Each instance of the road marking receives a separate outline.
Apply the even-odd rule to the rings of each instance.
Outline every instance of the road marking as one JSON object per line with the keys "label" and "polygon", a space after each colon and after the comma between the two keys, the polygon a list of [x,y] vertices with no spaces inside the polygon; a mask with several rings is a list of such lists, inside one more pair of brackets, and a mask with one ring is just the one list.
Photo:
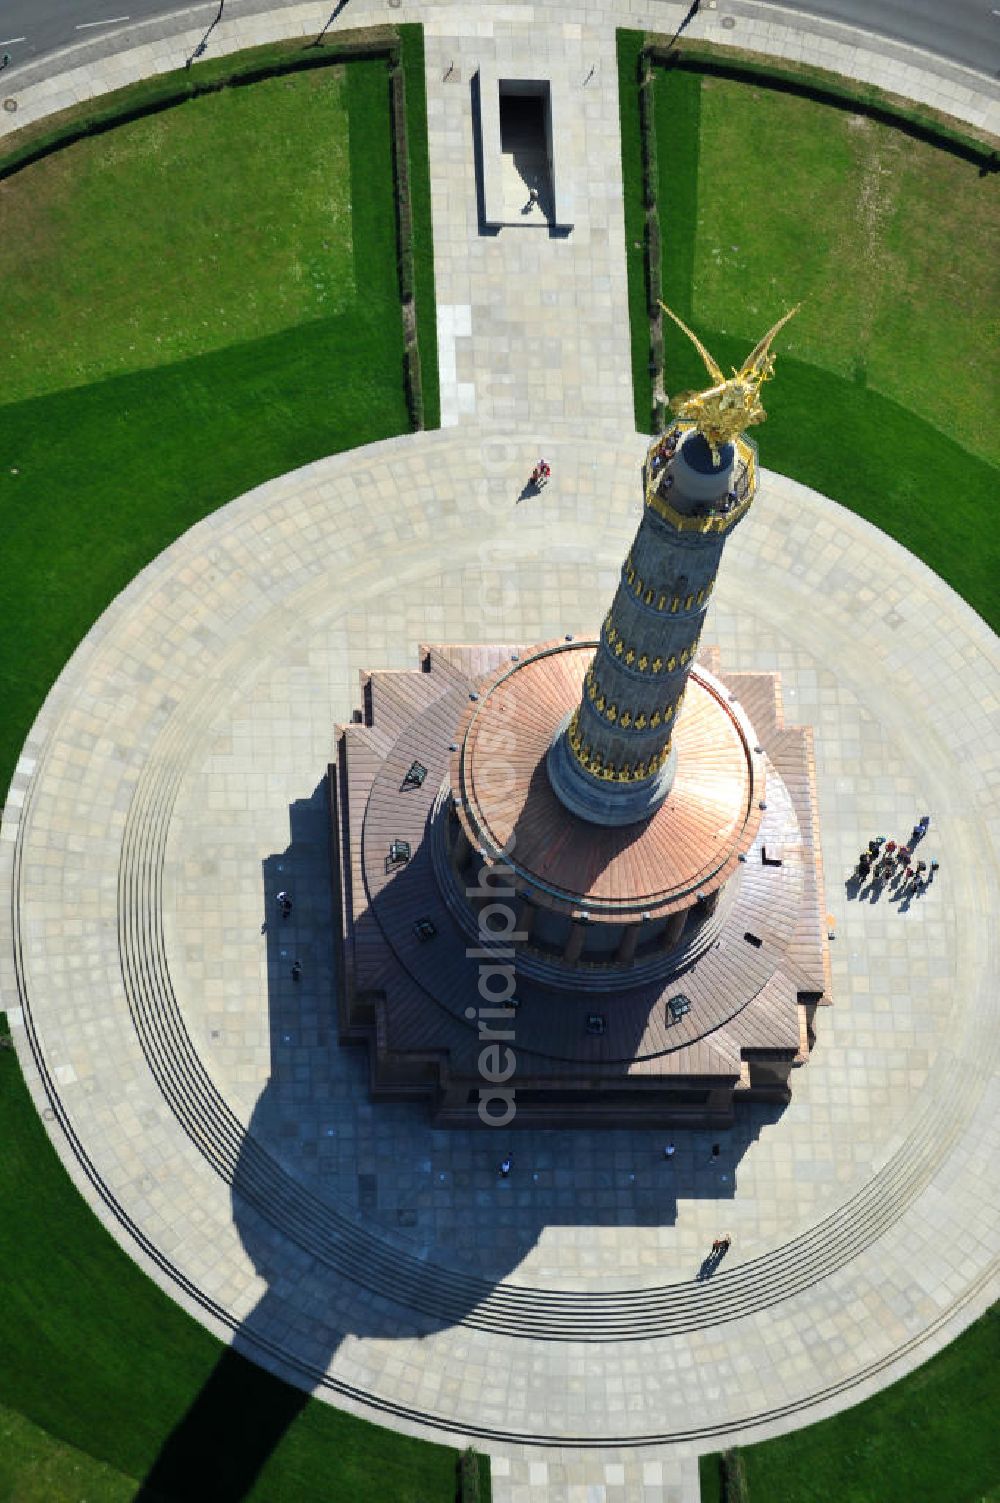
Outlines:
{"label": "road marking", "polygon": [[120,16],[122,17],[113,18],[85,23],[81,23],[74,28],[77,30],[126,22],[130,20],[130,16]]}
{"label": "road marking", "polygon": [[6,46],[24,42],[27,40],[26,37],[16,37],[18,38],[7,39],[4,41],[0,41],[0,46]]}

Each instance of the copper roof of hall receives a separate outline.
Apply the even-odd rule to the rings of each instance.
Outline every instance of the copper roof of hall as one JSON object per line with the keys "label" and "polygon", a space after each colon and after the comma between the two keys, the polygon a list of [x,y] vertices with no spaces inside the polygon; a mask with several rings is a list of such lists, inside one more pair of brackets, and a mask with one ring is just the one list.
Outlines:
{"label": "copper roof of hall", "polygon": [[765,763],[747,717],[721,683],[702,666],[693,668],[674,736],[678,768],[668,799],[654,815],[637,824],[616,828],[594,824],[569,812],[553,791],[546,771],[546,754],[560,722],[577,703],[596,643],[558,641],[523,651],[477,681],[455,735],[450,778],[458,815],[472,844],[492,859],[513,840],[507,859],[537,905],[606,922],[661,916],[684,908],[722,886],[752,844],[759,826],[765,785]]}
{"label": "copper roof of hall", "polygon": [[[752,849],[722,902],[732,901],[723,936],[677,976],[630,987],[613,981],[603,1001],[608,1030],[598,1038],[587,1033],[588,1014],[601,1003],[591,990],[557,993],[526,977],[518,985],[517,1041],[520,1081],[679,1076],[717,1080],[743,1073],[747,1057],[774,1053],[805,1058],[810,1050],[804,997],[830,999],[811,732],[784,724],[776,674],[726,674],[722,687],[746,708],[775,773]],[[372,1028],[377,1049],[398,1067],[407,1059],[421,1070],[444,1061],[450,1077],[474,1079],[479,1041],[476,1021],[478,965],[436,879],[428,830],[448,786],[448,745],[478,680],[526,649],[498,646],[421,647],[422,671],[365,674],[363,720],[340,730],[333,811],[341,903],[345,994],[373,1012],[355,1028]],[[384,859],[394,837],[411,842],[412,860],[393,868]],[[672,1021],[665,1002],[679,983],[692,1005],[688,1013]],[[406,787],[405,774],[416,756],[428,770],[421,787]],[[415,925],[430,920],[436,938],[423,944]],[[708,650],[701,657],[718,673],[718,653]]]}

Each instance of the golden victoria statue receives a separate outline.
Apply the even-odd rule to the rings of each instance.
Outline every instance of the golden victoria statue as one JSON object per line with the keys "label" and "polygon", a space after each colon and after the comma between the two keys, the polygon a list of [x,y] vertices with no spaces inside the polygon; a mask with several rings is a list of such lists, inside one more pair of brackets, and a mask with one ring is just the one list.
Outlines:
{"label": "golden victoria statue", "polygon": [[762,339],[730,379],[725,378],[721,369],[698,338],[675,313],[660,301],[660,307],[688,337],[700,354],[710,376],[718,384],[699,392],[684,392],[668,402],[679,418],[690,420],[709,445],[714,463],[718,465],[720,448],[737,437],[748,427],[764,421],[766,414],[760,402],[759,387],[773,375],[774,357],[770,352],[770,345],[779,331],[798,310],[800,304],[786,312]]}

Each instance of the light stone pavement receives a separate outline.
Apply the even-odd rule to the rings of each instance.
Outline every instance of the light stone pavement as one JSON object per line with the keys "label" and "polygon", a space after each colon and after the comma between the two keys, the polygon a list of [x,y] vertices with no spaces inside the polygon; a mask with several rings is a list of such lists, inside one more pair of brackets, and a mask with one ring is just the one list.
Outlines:
{"label": "light stone pavement", "polygon": [[[706,1133],[686,1132],[670,1165],[653,1133],[526,1133],[513,1138],[515,1174],[499,1183],[493,1135],[432,1131],[419,1108],[368,1104],[363,1057],[336,1046],[322,779],[336,721],[351,716],[361,667],[413,667],[418,640],[537,640],[596,627],[639,514],[640,440],[632,433],[612,22],[650,25],[654,7],[408,7],[427,27],[430,140],[445,429],[324,461],[258,489],[201,523],[147,569],[100,620],[61,677],[28,739],[3,815],[1,991],[30,1087],[76,1184],[128,1252],[196,1317],[264,1362],[345,1407],[451,1442],[468,1434],[493,1453],[497,1501],[695,1499],[697,1451],[790,1428],[857,1400],[927,1357],[984,1308],[995,1291],[997,1119],[995,1096],[997,659],[992,634],[943,584],[895,544],[831,502],[775,475],[727,553],[707,631],[728,668],[781,668],[787,716],[815,725],[836,1006],[820,1012],[818,1046],[785,1112],[746,1112],[712,1165]],[[483,59],[564,69],[579,84],[572,136],[577,227],[567,240],[537,230],[478,237],[472,176],[470,75]],[[871,833],[901,834],[927,808],[942,876],[910,910],[850,900],[843,879]],[[533,1342],[517,1325],[533,1289],[618,1297],[626,1334],[610,1337],[595,1303],[593,1331]],[[321,7],[302,6],[226,23],[225,47],[315,28]],[[177,61],[177,37],[108,56],[100,87]],[[65,74],[25,90],[19,120],[65,101]],[[429,1292],[439,1269],[470,1296],[465,1310],[443,1318]],[[724,1230],[735,1239],[723,1271],[706,1285],[695,1277],[710,1241]],[[555,479],[539,499],[516,502],[537,451],[550,458]],[[390,1275],[426,1271],[409,1307]],[[642,1338],[640,1302],[658,1290],[656,1321]],[[281,886],[296,900],[286,925],[272,901]],[[395,16],[351,3],[352,22]],[[685,9],[656,5],[662,31]]]}

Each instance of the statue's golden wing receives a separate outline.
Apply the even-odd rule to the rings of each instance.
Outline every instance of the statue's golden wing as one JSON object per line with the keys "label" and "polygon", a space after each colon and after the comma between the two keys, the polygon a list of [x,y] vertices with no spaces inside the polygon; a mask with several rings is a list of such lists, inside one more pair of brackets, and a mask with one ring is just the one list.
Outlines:
{"label": "statue's golden wing", "polygon": [[801,303],[787,311],[765,335],[744,362],[740,370],[737,374],[738,378],[747,376],[756,370],[766,358],[771,343],[777,334],[783,327],[799,310]]}
{"label": "statue's golden wing", "polygon": [[[662,309],[688,337],[698,351],[710,376],[717,382],[724,382],[726,378],[720,368],[700,340],[686,324],[660,300],[659,305]],[[781,325],[779,323],[772,332],[772,336]]]}

